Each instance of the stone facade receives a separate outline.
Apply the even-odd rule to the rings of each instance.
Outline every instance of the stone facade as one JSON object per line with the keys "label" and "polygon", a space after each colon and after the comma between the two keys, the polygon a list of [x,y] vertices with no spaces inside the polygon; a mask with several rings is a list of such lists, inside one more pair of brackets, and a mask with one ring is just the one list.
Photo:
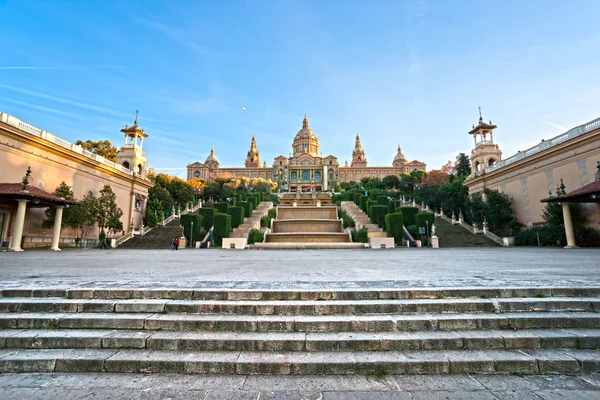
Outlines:
{"label": "stone facade", "polygon": [[[76,199],[81,199],[90,190],[97,195],[105,184],[110,185],[115,193],[118,206],[123,210],[122,222],[125,231],[141,227],[148,191],[153,185],[146,177],[146,159],[142,147],[142,141],[147,135],[137,126],[137,117],[133,126],[124,128],[125,144],[118,151],[116,163],[87,151],[48,132],[31,126],[8,114],[0,113],[0,182],[13,183],[21,181],[28,167],[31,168],[30,184],[51,193],[63,181],[72,188]],[[48,243],[53,230],[41,228],[44,217],[44,208],[27,208],[23,233],[24,248]],[[0,234],[4,240],[11,236],[15,217],[16,207],[0,204]],[[76,233],[64,228],[61,233],[62,240],[75,238]],[[98,238],[97,229],[89,229],[87,238]]]}
{"label": "stone facade", "polygon": [[[501,160],[501,152],[498,145],[494,144],[490,132],[497,127],[490,124],[486,127],[476,126],[468,134],[481,133],[488,129],[489,140],[483,135],[483,139],[475,142],[475,147],[471,153],[472,173],[465,182],[471,195],[480,193],[486,188],[499,191],[512,197],[514,201],[514,210],[517,218],[527,226],[544,223],[542,213],[545,206],[540,200],[554,194],[558,185],[563,181],[567,191],[575,190],[593,181],[597,163],[600,159],[600,118],[574,128],[556,137],[546,140],[531,148],[517,153],[507,159]],[[587,217],[587,225],[596,228],[600,228],[600,204],[583,204]]]}
{"label": "stone facade", "polygon": [[300,191],[321,191],[334,189],[336,183],[359,181],[364,177],[381,178],[390,175],[400,175],[417,170],[426,170],[426,164],[416,160],[409,162],[401,152],[400,145],[391,166],[387,167],[368,167],[365,153],[360,142],[360,136],[356,135],[355,146],[352,156],[352,163],[349,167],[347,160],[344,166],[340,165],[337,157],[330,155],[323,157],[319,151],[320,145],[316,135],[309,126],[308,120],[305,115],[301,128],[296,135],[292,144],[292,152],[289,157],[279,156],[274,159],[272,168],[268,168],[265,161],[261,168],[260,161],[260,154],[257,148],[255,136],[253,137],[246,159],[244,168],[221,168],[213,149],[204,163],[198,162],[187,165],[187,180],[197,178],[209,182],[220,177],[226,177],[237,178],[241,177],[270,179],[277,183],[280,190],[293,192]]}

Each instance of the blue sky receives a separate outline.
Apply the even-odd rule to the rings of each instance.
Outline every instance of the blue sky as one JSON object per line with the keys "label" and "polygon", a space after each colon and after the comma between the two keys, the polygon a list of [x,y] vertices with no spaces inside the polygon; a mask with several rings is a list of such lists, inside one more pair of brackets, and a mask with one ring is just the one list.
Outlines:
{"label": "blue sky", "polygon": [[144,143],[149,166],[183,176],[185,164],[204,160],[213,144],[222,166],[242,166],[254,133],[262,158],[270,164],[275,156],[288,154],[305,112],[320,141],[322,154],[338,156],[340,164],[351,157],[355,134],[359,132],[370,166],[391,165],[398,142],[409,159],[424,160],[430,169],[439,167],[460,152],[469,152],[473,142],[467,132],[478,119],[477,107],[482,106],[484,118],[498,125],[495,137],[506,157],[579,124],[600,117],[600,35],[596,21],[600,11],[600,1],[426,0],[344,0],[310,1],[224,0],[218,1],[0,0],[0,110],[67,140],[108,139],[119,146],[122,142],[121,127],[133,121],[135,110],[140,110],[140,123],[150,136]]}

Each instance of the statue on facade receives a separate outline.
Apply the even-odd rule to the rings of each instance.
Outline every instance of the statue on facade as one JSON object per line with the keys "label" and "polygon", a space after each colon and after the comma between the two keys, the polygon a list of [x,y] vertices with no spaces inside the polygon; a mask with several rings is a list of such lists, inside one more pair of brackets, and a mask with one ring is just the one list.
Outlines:
{"label": "statue on facade", "polygon": [[431,236],[433,237],[436,236],[436,228],[435,224],[432,224],[431,232]]}

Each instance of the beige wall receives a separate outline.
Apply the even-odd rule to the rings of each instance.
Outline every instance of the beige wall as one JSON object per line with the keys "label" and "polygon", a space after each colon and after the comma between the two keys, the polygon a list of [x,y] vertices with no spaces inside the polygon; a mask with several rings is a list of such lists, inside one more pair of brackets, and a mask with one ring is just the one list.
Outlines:
{"label": "beige wall", "polygon": [[[52,193],[63,180],[71,187],[77,200],[81,199],[90,189],[96,196],[105,184],[109,184],[115,192],[118,206],[123,210],[122,220],[125,231],[129,231],[132,217],[136,228],[140,226],[142,219],[142,213],[133,209],[135,194],[147,197],[151,182],[133,176],[70,150],[0,122],[0,182],[11,183],[21,182],[28,167],[31,167],[30,184]],[[51,237],[51,230],[42,229],[41,225],[44,217],[44,208],[28,208],[23,235],[31,237]],[[62,231],[62,237],[73,237],[72,232],[66,229]],[[88,233],[88,237],[98,237],[97,228]],[[14,219],[16,206],[11,214]],[[12,207],[0,206],[8,210]]]}
{"label": "beige wall", "polygon": [[[513,198],[516,216],[523,223],[528,225],[543,223],[542,212],[546,205],[539,200],[549,196],[549,192],[555,195],[556,188],[562,178],[567,192],[577,189],[593,181],[597,163],[600,159],[600,129],[569,140],[558,145],[478,177],[472,177],[465,182],[471,195],[480,192],[485,188],[496,190],[507,194]],[[600,229],[600,206],[596,204],[583,204],[588,215],[588,225]]]}

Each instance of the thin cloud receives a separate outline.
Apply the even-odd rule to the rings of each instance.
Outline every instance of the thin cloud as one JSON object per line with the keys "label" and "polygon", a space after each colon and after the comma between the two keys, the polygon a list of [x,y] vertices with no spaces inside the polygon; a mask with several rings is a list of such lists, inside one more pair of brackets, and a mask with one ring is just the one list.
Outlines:
{"label": "thin cloud", "polygon": [[541,121],[544,123],[551,126],[561,129],[562,131],[566,131],[570,129],[568,128],[563,126],[547,121]]}
{"label": "thin cloud", "polygon": [[4,97],[0,97],[0,100],[8,102],[22,106],[38,110],[72,118],[81,119],[81,115],[75,114],[52,108],[38,105],[24,102]]}

